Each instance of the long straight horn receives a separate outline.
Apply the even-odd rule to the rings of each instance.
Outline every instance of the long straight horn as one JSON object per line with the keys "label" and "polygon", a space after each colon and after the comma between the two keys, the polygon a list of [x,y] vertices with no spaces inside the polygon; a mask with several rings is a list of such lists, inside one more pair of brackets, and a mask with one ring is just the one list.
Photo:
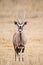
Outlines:
{"label": "long straight horn", "polygon": [[23,16],[22,22],[24,22],[26,14],[26,11],[24,11]]}
{"label": "long straight horn", "polygon": [[16,17],[17,23],[19,21],[18,18],[18,12],[16,12]]}
{"label": "long straight horn", "polygon": [[19,23],[18,11],[16,11],[16,16],[17,26],[19,26],[18,22]]}

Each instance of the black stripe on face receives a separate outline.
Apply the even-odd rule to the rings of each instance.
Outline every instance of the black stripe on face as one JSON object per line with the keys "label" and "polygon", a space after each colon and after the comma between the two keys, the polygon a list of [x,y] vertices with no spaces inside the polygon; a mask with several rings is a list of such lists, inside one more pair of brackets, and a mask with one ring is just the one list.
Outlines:
{"label": "black stripe on face", "polygon": [[23,27],[21,23],[21,26],[19,23],[18,31],[21,32],[23,31]]}

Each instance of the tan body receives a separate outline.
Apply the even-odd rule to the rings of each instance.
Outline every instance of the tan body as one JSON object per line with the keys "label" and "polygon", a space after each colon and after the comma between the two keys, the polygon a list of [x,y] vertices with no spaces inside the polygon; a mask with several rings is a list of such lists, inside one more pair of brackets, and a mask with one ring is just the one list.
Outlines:
{"label": "tan body", "polygon": [[[25,49],[26,39],[23,32],[21,34],[21,40],[20,37],[20,33],[18,32],[16,32],[13,37],[13,47],[14,45],[15,55],[15,61],[16,59],[16,54],[19,56],[19,54],[17,54],[18,51],[15,50],[16,48],[20,48],[24,54],[24,51],[23,50]],[[20,45],[21,45],[21,46],[20,47]],[[23,56],[23,55],[22,54],[22,56]],[[20,58],[19,59],[20,61]],[[23,58],[22,57],[22,59],[23,59]]]}

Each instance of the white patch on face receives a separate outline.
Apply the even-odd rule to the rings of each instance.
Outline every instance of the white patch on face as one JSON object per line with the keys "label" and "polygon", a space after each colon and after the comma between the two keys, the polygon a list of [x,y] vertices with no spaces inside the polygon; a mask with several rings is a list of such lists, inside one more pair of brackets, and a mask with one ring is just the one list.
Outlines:
{"label": "white patch on face", "polygon": [[23,24],[21,24],[21,27],[23,27]]}
{"label": "white patch on face", "polygon": [[20,32],[23,30],[19,29],[19,33]]}
{"label": "white patch on face", "polygon": [[18,31],[21,32],[23,31],[23,27],[24,23],[20,24],[22,23],[18,24]]}

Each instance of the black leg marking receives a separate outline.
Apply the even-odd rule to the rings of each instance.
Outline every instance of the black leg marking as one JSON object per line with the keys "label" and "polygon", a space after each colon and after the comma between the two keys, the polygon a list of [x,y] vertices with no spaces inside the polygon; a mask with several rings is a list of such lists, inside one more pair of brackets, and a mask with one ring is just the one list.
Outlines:
{"label": "black leg marking", "polygon": [[15,50],[17,54],[20,53],[21,49],[17,47],[16,48]]}
{"label": "black leg marking", "polygon": [[22,53],[24,53],[24,49],[26,48],[23,48],[22,51]]}

